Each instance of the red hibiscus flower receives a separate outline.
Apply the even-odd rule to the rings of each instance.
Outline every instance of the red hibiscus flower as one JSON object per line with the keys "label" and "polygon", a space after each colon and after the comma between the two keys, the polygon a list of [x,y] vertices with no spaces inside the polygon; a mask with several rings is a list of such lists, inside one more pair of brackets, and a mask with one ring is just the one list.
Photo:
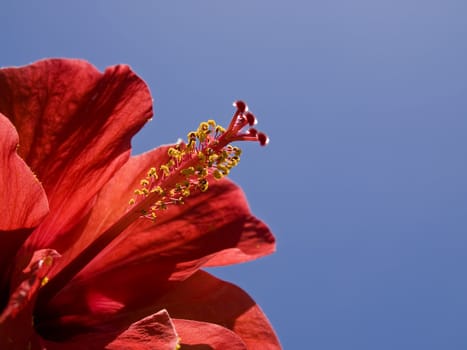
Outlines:
{"label": "red hibiscus flower", "polygon": [[146,84],[126,66],[110,67],[103,74],[84,61],[55,59],[41,61],[25,67],[0,70],[0,296],[0,349],[279,349],[280,345],[267,319],[252,299],[238,287],[215,278],[199,268],[233,264],[257,258],[275,251],[274,238],[265,224],[251,214],[241,189],[224,177],[239,161],[240,149],[229,144],[233,141],[252,140],[265,145],[267,137],[250,126],[256,121],[243,102],[237,100],[235,114],[228,128],[224,129],[211,121],[201,124],[197,130],[188,134],[187,142],[158,148],[138,156],[130,156],[130,138],[152,117],[152,100]]}

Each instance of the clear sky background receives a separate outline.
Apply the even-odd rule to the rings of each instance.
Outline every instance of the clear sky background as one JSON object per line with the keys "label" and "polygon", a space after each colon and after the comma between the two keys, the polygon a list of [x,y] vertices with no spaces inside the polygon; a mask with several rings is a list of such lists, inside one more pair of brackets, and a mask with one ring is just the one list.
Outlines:
{"label": "clear sky background", "polygon": [[213,271],[247,290],[261,305],[275,327],[285,349],[355,350],[467,349],[467,0],[298,0],[282,1],[266,0],[130,1],[116,0],[74,1],[52,0],[31,1],[2,1],[0,8],[0,66],[21,65],[49,56],[85,58],[101,69],[113,64],[128,63],[148,83],[155,99],[156,117],[133,142],[136,154],[163,143],[172,142],[210,117],[227,124],[233,111],[232,101],[240,98],[247,101],[260,120],[259,128],[270,134],[271,142],[267,149],[248,144],[240,165],[231,176],[247,193],[253,212],[268,223],[278,238],[278,253],[255,262]]}

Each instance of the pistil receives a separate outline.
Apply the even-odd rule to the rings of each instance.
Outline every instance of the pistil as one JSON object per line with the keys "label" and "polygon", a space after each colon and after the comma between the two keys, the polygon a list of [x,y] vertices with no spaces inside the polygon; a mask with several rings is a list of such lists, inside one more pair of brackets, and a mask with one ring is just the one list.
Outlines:
{"label": "pistil", "polygon": [[42,307],[47,307],[47,302],[65,287],[67,283],[85,267],[107,246],[135,221],[143,218],[157,221],[157,216],[169,206],[183,204],[187,197],[194,193],[207,191],[211,180],[217,180],[229,174],[230,170],[239,163],[241,150],[229,144],[236,141],[257,141],[263,146],[268,143],[267,135],[251,127],[258,122],[243,101],[235,101],[234,105],[236,109],[228,128],[224,129],[212,120],[200,124],[197,130],[189,133],[187,143],[179,143],[168,150],[169,161],[161,166],[149,169],[145,178],[140,181],[140,187],[135,190],[135,197],[130,199],[130,208],[125,214],[88,246],[76,257],[45,284],[39,292],[37,306]]}

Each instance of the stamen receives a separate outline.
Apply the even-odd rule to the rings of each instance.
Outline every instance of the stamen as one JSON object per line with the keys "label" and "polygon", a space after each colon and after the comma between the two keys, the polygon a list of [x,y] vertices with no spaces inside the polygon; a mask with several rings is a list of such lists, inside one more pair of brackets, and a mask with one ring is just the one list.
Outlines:
{"label": "stamen", "polygon": [[253,113],[249,112],[246,112],[245,115],[250,126],[256,125],[257,124],[257,120]]}
{"label": "stamen", "polygon": [[149,197],[154,198],[152,204],[143,213],[143,217],[153,220],[158,216],[153,211],[166,209],[168,205],[178,205],[184,203],[183,199],[198,191],[205,192],[209,187],[209,180],[213,178],[218,180],[229,174],[231,169],[239,164],[241,152],[240,148],[231,146],[230,143],[234,141],[255,141],[264,146],[268,139],[266,135],[251,127],[245,131],[241,131],[247,126],[252,126],[258,122],[253,113],[249,112],[246,103],[237,100],[234,104],[237,109],[227,130],[216,124],[215,120],[209,120],[200,124],[196,131],[188,132],[188,144],[179,143],[174,147],[168,149],[169,161],[158,168],[151,168],[146,178],[142,179],[140,183],[142,187],[135,190],[136,197],[132,199],[134,203],[144,201]]}

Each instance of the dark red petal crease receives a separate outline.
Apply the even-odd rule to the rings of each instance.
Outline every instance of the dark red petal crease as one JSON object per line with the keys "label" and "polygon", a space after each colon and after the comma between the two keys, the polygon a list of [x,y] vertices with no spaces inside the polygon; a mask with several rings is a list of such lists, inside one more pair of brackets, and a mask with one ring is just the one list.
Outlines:
{"label": "dark red petal crease", "polygon": [[121,330],[107,330],[103,329],[98,332],[92,333],[85,333],[66,341],[59,343],[45,340],[44,344],[47,350],[79,350],[83,349],[96,350],[106,349],[111,350],[122,350],[126,349],[145,350],[151,350],[155,349],[166,350],[173,350],[176,348],[179,338],[171,320],[168,314],[164,309],[130,325],[127,329]]}
{"label": "dark red petal crease", "polygon": [[109,68],[103,73],[85,61],[60,59],[50,59],[37,62],[27,67],[0,69],[0,111],[10,119],[18,131],[20,142],[19,152],[41,181],[48,195],[51,213],[27,243],[32,247],[52,247],[61,251],[73,243],[66,237],[66,233],[88,210],[96,193],[128,159],[131,138],[152,115],[152,100],[146,84],[131,71],[128,66],[120,65]]}
{"label": "dark red petal crease", "polygon": [[181,340],[181,350],[232,350],[247,350],[247,347],[240,337],[230,330],[218,325],[214,324],[196,321],[175,319],[174,323]]}

